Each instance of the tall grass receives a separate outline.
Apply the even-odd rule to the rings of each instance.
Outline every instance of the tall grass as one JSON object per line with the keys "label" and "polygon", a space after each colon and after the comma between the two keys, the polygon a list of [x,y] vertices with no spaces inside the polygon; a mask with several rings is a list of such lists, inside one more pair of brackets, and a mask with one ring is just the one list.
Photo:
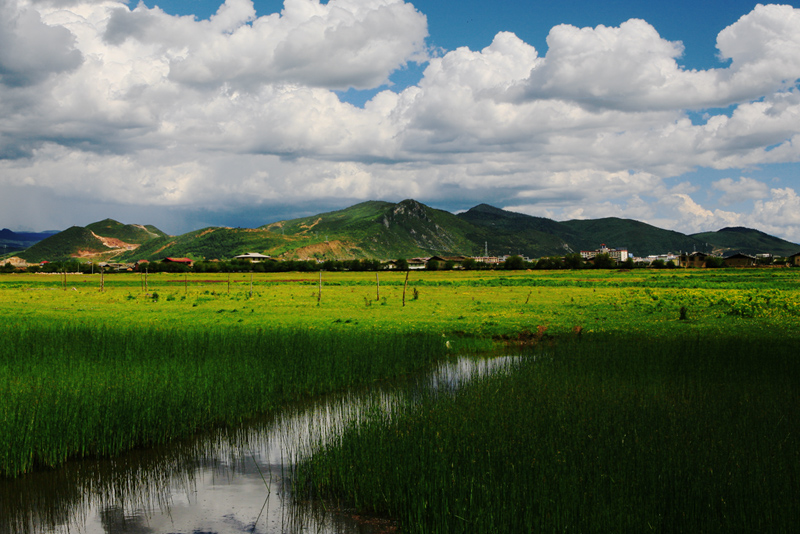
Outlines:
{"label": "tall grass", "polygon": [[445,353],[442,336],[427,334],[396,334],[367,330],[355,332],[342,330],[223,328],[131,328],[42,324],[37,326],[0,326],[0,476],[14,476],[39,467],[53,467],[75,457],[115,455],[131,448],[157,445],[216,425],[234,425],[283,402],[421,369]]}
{"label": "tall grass", "polygon": [[480,379],[452,395],[434,395],[391,415],[381,414],[367,424],[344,428],[338,441],[317,447],[312,457],[297,468],[296,489],[299,499],[311,494],[338,500],[340,505],[398,518],[405,533],[470,532],[791,532],[800,524],[800,367],[793,341],[722,336],[712,338],[644,339],[608,336],[536,349],[514,372]]}

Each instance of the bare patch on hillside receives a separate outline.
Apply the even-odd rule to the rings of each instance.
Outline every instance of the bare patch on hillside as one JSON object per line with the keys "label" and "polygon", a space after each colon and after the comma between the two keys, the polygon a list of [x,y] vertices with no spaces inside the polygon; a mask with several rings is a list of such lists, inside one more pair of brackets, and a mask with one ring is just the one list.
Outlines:
{"label": "bare patch on hillside", "polygon": [[321,223],[322,218],[320,217],[315,220],[312,224],[308,225],[300,225],[300,229],[301,228],[305,229],[303,233],[307,233],[308,231],[309,230],[316,226],[320,221]]}
{"label": "bare patch on hillside", "polygon": [[128,243],[116,238],[109,238],[97,235],[92,231],[92,235],[96,238],[105,246],[109,248],[115,249],[134,250],[140,246],[139,244]]}
{"label": "bare patch on hillside", "polygon": [[352,243],[348,243],[337,240],[330,241],[312,244],[300,247],[283,255],[288,256],[301,260],[314,259],[352,259],[356,257],[354,252],[358,250]]}
{"label": "bare patch on hillside", "polygon": [[173,246],[177,243],[174,241],[167,244],[153,252],[152,255],[155,255],[161,252],[169,247]]}

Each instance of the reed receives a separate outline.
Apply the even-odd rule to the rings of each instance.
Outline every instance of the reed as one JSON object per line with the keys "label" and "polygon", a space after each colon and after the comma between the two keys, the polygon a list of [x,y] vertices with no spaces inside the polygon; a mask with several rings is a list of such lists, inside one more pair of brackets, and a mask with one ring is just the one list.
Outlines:
{"label": "reed", "polygon": [[57,466],[74,457],[112,456],[129,449],[160,444],[210,427],[233,425],[288,401],[420,370],[445,354],[445,342],[440,335],[415,333],[394,334],[365,329],[357,331],[290,328],[263,329],[226,327],[134,328],[38,323],[34,321],[0,328],[0,476],[14,476],[36,468]]}
{"label": "reed", "polygon": [[337,500],[340,505],[400,519],[403,532],[719,532],[793,532],[800,519],[800,370],[793,341],[774,337],[749,336],[683,337],[664,339],[597,336],[535,348],[513,372],[481,378],[452,394],[431,394],[392,412],[383,412],[366,423],[341,429],[339,439],[312,448],[310,459],[300,464],[295,475],[298,499],[311,495]]}

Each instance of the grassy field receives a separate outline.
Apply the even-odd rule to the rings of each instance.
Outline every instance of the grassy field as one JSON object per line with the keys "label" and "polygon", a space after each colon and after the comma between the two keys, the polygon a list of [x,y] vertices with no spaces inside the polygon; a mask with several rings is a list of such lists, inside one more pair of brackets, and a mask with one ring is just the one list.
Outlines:
{"label": "grassy field", "polygon": [[8,476],[86,455],[112,455],[129,448],[159,443],[214,425],[230,425],[292,399],[418,370],[448,355],[507,347],[534,355],[513,372],[475,383],[454,397],[429,399],[362,428],[343,429],[339,448],[321,448],[299,474],[314,490],[342,499],[342,504],[399,517],[408,532],[561,531],[780,531],[797,521],[800,383],[795,349],[800,338],[800,269],[746,270],[411,272],[406,286],[404,273],[321,273],[313,273],[210,274],[104,275],[83,275],[0,275],[0,473]]}
{"label": "grassy field", "polygon": [[383,414],[362,425],[342,428],[340,440],[312,447],[310,460],[301,464],[296,475],[300,495],[333,500],[341,507],[398,518],[405,533],[544,532],[794,532],[800,519],[800,378],[795,344],[776,339],[719,336],[652,338],[613,334],[533,348],[519,366],[511,372],[477,380],[453,394],[434,395]]}
{"label": "grassy field", "polygon": [[247,274],[222,275],[204,274],[187,275],[162,273],[148,276],[146,291],[143,276],[136,274],[105,275],[103,293],[99,275],[66,275],[66,285],[60,275],[0,275],[0,311],[6,323],[17,324],[50,322],[133,326],[186,325],[261,327],[273,326],[336,329],[377,329],[396,332],[421,331],[483,339],[545,328],[548,336],[561,336],[580,326],[584,334],[610,332],[728,332],[742,327],[754,331],[797,330],[800,320],[800,269],[773,270],[679,270],[499,272],[411,272],[403,306],[405,273],[380,272],[377,289],[375,273],[322,273],[321,296],[319,289],[319,274],[282,273],[253,275]]}

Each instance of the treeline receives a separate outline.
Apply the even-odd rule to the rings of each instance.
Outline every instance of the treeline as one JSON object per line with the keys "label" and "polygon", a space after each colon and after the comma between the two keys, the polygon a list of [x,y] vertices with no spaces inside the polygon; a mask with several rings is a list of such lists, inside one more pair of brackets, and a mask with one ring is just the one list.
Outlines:
{"label": "treeline", "polygon": [[[138,265],[134,271],[154,273],[160,272],[177,273],[260,272],[307,272],[323,270],[330,271],[376,271],[386,267],[380,261],[363,259],[340,261],[329,260],[322,263],[314,261],[269,261],[257,263],[252,263],[247,261],[233,260],[229,262],[219,261],[198,261],[190,266],[182,263],[166,262],[152,262]],[[87,263],[71,260],[65,261],[50,262],[42,265],[30,266],[26,268],[26,272],[59,273],[57,272],[83,273],[87,274],[105,272],[119,272],[116,266]],[[7,263],[0,267],[0,272],[5,273],[17,272],[17,268]],[[408,269],[406,261],[404,268]]]}
{"label": "treeline", "polygon": [[[135,270],[141,272],[202,273],[249,272],[315,272],[321,270],[333,272],[342,271],[375,271],[391,269],[402,271],[410,269],[407,260],[401,258],[388,263],[370,259],[350,260],[327,260],[321,263],[314,260],[267,261],[255,263],[242,260],[222,261],[198,261],[191,265],[169,262],[154,262],[139,265]],[[671,269],[679,267],[675,262],[659,259],[649,262],[635,262],[631,257],[619,264],[607,254],[599,254],[591,261],[584,260],[579,253],[563,255],[528,261],[520,256],[511,256],[501,263],[493,264],[479,262],[472,258],[468,258],[460,262],[450,260],[444,261],[430,260],[425,268],[430,271],[465,270],[523,270],[636,269],[640,268]],[[118,272],[117,267],[88,263],[82,263],[74,260],[27,267],[27,272],[41,272],[45,273],[66,272],[97,273],[102,272]],[[705,264],[706,268],[724,268],[723,257],[707,257]],[[0,267],[0,273],[12,273],[18,270],[8,263]],[[763,260],[758,264],[766,264]]]}

